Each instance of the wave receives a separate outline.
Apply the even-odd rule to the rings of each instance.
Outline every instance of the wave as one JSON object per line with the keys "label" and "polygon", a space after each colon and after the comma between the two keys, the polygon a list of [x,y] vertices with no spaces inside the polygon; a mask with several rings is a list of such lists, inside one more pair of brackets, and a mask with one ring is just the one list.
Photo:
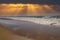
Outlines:
{"label": "wave", "polygon": [[0,19],[11,20],[20,20],[32,22],[37,24],[48,25],[53,25],[60,26],[60,16],[24,16],[20,17],[6,17],[0,18]]}

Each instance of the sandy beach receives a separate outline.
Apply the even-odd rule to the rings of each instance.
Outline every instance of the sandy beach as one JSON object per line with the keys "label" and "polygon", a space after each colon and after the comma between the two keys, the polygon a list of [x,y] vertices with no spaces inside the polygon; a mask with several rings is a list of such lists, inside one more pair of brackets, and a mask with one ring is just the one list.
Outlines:
{"label": "sandy beach", "polygon": [[29,39],[26,37],[20,36],[15,34],[6,28],[3,27],[5,26],[0,25],[0,40],[31,40],[33,39]]}

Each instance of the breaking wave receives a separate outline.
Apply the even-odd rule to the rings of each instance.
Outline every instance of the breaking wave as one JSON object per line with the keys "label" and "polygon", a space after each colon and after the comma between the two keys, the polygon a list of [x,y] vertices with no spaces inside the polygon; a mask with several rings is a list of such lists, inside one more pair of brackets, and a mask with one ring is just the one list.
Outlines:
{"label": "breaking wave", "polygon": [[3,18],[11,20],[10,19],[16,20],[20,20],[32,22],[37,24],[48,25],[54,25],[59,26],[60,24],[60,16],[24,16],[20,17],[3,17]]}

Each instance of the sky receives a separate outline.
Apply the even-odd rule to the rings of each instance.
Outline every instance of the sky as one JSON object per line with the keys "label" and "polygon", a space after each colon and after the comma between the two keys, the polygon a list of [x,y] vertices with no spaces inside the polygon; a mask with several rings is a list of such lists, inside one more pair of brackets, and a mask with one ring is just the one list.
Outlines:
{"label": "sky", "polygon": [[0,0],[0,16],[34,16],[47,15],[55,15],[56,14],[60,15],[60,0]]}
{"label": "sky", "polygon": [[41,4],[60,4],[60,0],[0,0],[0,3],[30,3]]}

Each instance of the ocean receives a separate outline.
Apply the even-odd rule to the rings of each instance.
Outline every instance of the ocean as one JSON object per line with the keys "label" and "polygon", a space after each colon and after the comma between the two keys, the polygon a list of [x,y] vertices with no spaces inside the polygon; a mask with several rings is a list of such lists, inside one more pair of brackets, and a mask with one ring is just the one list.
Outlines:
{"label": "ocean", "polygon": [[13,16],[9,16],[5,17],[0,17],[0,19],[5,20],[3,19],[8,20],[19,20],[17,21],[21,20],[31,22],[38,24],[47,25],[51,25],[60,26],[60,16],[19,16],[11,17]]}

